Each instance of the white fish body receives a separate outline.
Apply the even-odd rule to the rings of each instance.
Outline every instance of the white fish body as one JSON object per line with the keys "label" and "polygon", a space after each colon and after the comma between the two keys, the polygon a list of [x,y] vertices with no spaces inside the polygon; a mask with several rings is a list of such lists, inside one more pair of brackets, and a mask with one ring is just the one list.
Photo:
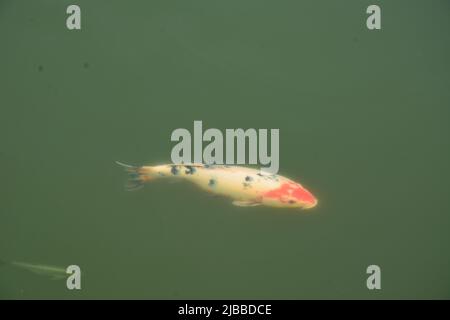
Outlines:
{"label": "white fish body", "polygon": [[239,206],[251,206],[262,205],[274,207],[307,208],[313,208],[317,203],[317,199],[307,190],[302,185],[282,176],[278,175],[269,174],[262,171],[250,168],[237,166],[217,165],[189,164],[183,165],[167,164],[163,165],[135,167],[118,163],[123,166],[130,174],[130,180],[128,181],[127,188],[133,190],[142,187],[143,184],[158,178],[171,178],[187,180],[197,185],[202,189],[208,192],[233,199],[233,204]]}

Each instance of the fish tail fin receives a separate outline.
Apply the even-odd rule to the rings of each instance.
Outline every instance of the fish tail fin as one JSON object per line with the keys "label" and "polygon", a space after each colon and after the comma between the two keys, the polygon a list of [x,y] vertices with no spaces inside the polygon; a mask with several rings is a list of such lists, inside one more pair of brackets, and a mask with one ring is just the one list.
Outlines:
{"label": "fish tail fin", "polygon": [[145,183],[153,179],[154,178],[151,167],[145,166],[140,166],[142,167],[128,165],[120,162],[116,161],[117,164],[123,167],[128,174],[128,179],[125,184],[125,189],[128,191],[133,191],[141,189]]}

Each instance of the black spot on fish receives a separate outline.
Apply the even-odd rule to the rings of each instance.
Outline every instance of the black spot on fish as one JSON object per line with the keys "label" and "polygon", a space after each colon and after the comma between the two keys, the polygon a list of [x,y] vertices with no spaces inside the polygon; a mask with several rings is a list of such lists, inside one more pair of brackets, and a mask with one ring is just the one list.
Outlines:
{"label": "black spot on fish", "polygon": [[289,202],[288,200],[289,204],[294,204],[297,202],[294,200],[289,200]]}
{"label": "black spot on fish", "polygon": [[253,180],[254,179],[250,176],[246,176],[245,178],[245,182],[246,180],[248,182]]}
{"label": "black spot on fish", "polygon": [[190,174],[194,174],[196,172],[196,168],[195,168],[192,166],[185,166],[186,169],[185,174],[189,175]]}
{"label": "black spot on fish", "polygon": [[173,165],[171,169],[171,173],[174,175],[177,175],[179,172],[178,168],[176,167],[178,166]]}
{"label": "black spot on fish", "polygon": [[210,179],[208,183],[209,188],[210,187],[214,187],[217,183],[215,179]]}
{"label": "black spot on fish", "polygon": [[257,173],[258,176],[262,177],[265,176],[261,173]]}

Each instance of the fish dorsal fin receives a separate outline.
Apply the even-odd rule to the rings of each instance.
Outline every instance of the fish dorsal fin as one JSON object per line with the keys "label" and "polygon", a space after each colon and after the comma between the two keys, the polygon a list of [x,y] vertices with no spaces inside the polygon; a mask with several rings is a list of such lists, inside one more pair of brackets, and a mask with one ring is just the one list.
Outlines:
{"label": "fish dorsal fin", "polygon": [[178,163],[180,164],[176,163],[178,164],[173,164],[171,165],[180,166],[184,166],[199,167],[204,167],[205,165],[201,163]]}
{"label": "fish dorsal fin", "polygon": [[230,166],[223,164],[212,164],[194,163],[179,163],[175,164],[173,163],[170,165],[181,166],[199,167],[210,168],[228,167]]}
{"label": "fish dorsal fin", "polygon": [[236,200],[232,202],[233,205],[243,207],[250,207],[262,205],[261,204],[260,202],[245,200]]}

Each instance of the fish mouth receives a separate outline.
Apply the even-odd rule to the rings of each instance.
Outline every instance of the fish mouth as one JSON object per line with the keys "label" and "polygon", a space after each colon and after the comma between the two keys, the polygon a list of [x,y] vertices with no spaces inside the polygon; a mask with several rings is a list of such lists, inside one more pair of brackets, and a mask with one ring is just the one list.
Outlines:
{"label": "fish mouth", "polygon": [[310,209],[316,207],[318,203],[318,200],[316,199],[312,202],[308,202],[304,204],[302,208],[305,209]]}

